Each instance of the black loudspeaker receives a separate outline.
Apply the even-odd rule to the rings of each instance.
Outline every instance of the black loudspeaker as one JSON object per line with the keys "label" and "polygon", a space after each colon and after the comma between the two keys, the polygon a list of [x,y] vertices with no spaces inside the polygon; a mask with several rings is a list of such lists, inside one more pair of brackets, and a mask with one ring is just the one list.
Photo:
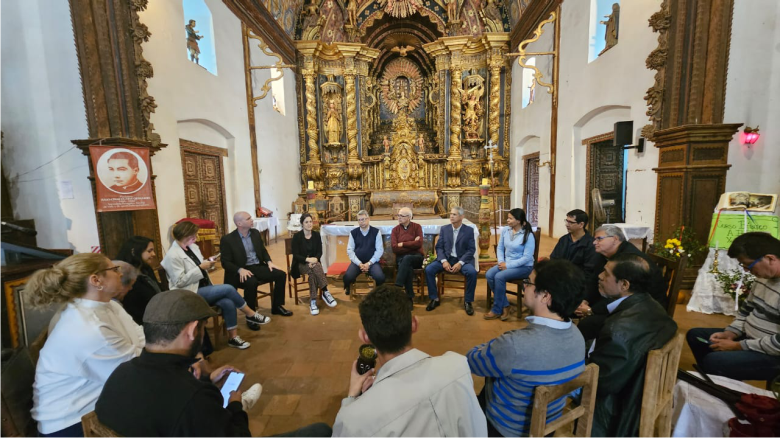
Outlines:
{"label": "black loudspeaker", "polygon": [[613,146],[621,146],[632,145],[633,141],[633,121],[622,121],[614,123],[614,131]]}

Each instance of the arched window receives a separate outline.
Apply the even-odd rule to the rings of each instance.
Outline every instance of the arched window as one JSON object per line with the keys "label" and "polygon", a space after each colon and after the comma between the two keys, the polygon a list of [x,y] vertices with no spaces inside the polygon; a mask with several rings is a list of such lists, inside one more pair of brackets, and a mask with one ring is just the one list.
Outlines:
{"label": "arched window", "polygon": [[[284,84],[284,77],[283,77],[271,83],[272,89],[271,88],[272,96],[273,108],[282,115],[285,116],[285,107]],[[282,72],[274,68],[270,69],[272,77],[276,77],[282,74]]]}
{"label": "arched window", "polygon": [[184,30],[185,52],[188,60],[202,67],[211,73],[217,76],[217,67],[214,32],[213,25],[212,16],[210,11],[204,0],[182,0],[184,13]]}
{"label": "arched window", "polygon": [[[591,0],[590,21],[589,35],[588,58],[589,63],[596,59],[607,50],[616,44],[619,31],[619,16],[620,0]],[[612,43],[608,48],[607,41],[612,41]],[[609,38],[607,36],[608,29],[610,33]]]}
{"label": "arched window", "polygon": [[[534,76],[534,70],[530,68],[524,68],[522,72],[522,108],[526,108],[528,105],[532,104],[535,99],[537,85]],[[531,57],[524,63],[527,65],[531,65],[535,66],[535,57]]]}

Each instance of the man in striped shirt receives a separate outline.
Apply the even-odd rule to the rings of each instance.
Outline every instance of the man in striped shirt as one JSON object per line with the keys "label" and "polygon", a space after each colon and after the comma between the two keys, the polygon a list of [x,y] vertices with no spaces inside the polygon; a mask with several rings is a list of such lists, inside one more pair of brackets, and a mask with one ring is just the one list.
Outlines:
{"label": "man in striped shirt", "polygon": [[[568,318],[581,301],[584,277],[581,271],[568,260],[548,260],[539,263],[528,279],[524,280],[523,304],[529,308],[533,315],[525,319],[530,323],[526,328],[510,331],[486,343],[473,348],[466,356],[472,373],[485,377],[485,384],[479,398],[488,419],[488,436],[527,436],[530,425],[534,388],[540,385],[556,385],[576,378],[585,368],[585,342],[579,331]],[[547,423],[561,417],[566,397],[562,397],[549,405]]]}
{"label": "man in striped shirt", "polygon": [[757,277],[750,293],[741,306],[734,322],[723,330],[715,328],[693,328],[687,334],[687,341],[696,359],[697,364],[705,373],[719,375],[739,380],[771,380],[780,374],[780,241],[767,233],[757,232],[750,232],[737,237],[731,245],[728,251],[729,256],[738,260],[742,268]]}

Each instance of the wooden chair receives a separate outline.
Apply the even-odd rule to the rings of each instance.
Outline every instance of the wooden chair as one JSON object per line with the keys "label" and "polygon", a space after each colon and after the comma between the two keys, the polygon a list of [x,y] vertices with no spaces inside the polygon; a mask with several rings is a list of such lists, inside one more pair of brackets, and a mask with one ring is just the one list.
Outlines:
{"label": "wooden chair", "polygon": [[646,367],[639,430],[639,436],[646,437],[671,437],[672,406],[673,392],[675,386],[680,357],[683,344],[683,334],[677,334],[660,349],[649,351]]}
{"label": "wooden chair", "polygon": [[217,306],[211,306],[212,310],[218,313],[211,318],[213,327],[214,335],[214,347],[215,349],[224,347],[226,345],[228,338],[228,334],[226,326],[224,317],[221,308]]}
{"label": "wooden chair", "polygon": [[[590,437],[596,401],[599,369],[597,365],[592,363],[586,366],[585,371],[576,378],[563,384],[551,386],[539,386],[535,388],[529,436],[534,437],[544,437],[567,425],[576,421],[574,428],[574,436],[585,437]],[[579,406],[573,407],[569,406],[568,410],[556,420],[546,424],[548,404],[570,393],[578,388],[582,388],[581,400]]]}
{"label": "wooden chair", "polygon": [[651,260],[655,262],[661,270],[667,287],[666,295],[667,303],[667,314],[672,318],[675,311],[678,298],[683,279],[683,273],[687,265],[688,259],[687,253],[675,261],[671,260],[652,254],[648,254]]}
{"label": "wooden chair", "polygon": [[99,422],[96,413],[93,411],[82,417],[82,426],[84,434],[84,437],[119,437],[123,436]]}
{"label": "wooden chair", "polygon": [[[307,293],[309,290],[307,275],[301,274],[300,279],[296,280],[289,273],[291,272],[292,256],[292,238],[285,238],[285,249],[288,277],[288,293],[290,298],[292,298],[294,290],[295,298],[295,304],[299,305],[299,298],[298,293],[302,291]],[[319,293],[322,297],[322,292],[320,289]]]}
{"label": "wooden chair", "polygon": [[[517,317],[520,318],[522,314],[522,297],[523,287],[522,278],[517,280],[512,280],[507,282],[507,284],[513,284],[517,286],[517,291],[513,292],[507,289],[506,294],[515,296],[517,299]],[[534,257],[534,265],[538,261],[541,235],[541,228],[537,227],[533,234],[535,240]],[[487,307],[489,310],[492,306],[492,291],[489,285],[487,287]],[[497,245],[493,247],[497,253]]]}
{"label": "wooden chair", "polygon": [[[460,273],[456,273],[454,274],[444,271],[437,274],[438,282],[438,287],[437,285],[439,300],[444,294],[445,288],[449,287],[452,289],[462,290],[465,297],[466,285],[466,277]],[[479,270],[477,270],[477,275],[479,275]],[[424,276],[424,269],[423,274]]]}

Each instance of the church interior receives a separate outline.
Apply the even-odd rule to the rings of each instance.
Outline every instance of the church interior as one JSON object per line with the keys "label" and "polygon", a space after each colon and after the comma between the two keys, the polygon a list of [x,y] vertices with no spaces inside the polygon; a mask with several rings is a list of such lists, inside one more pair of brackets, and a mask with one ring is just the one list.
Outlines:
{"label": "church interior", "polygon": [[[274,320],[251,332],[239,317],[238,331],[252,346],[244,351],[216,341],[208,362],[215,369],[228,363],[245,372],[244,388],[260,382],[263,394],[247,414],[252,436],[270,436],[318,422],[333,426],[350,384],[350,368],[362,343],[360,305],[372,282],[350,295],[341,282],[351,258],[346,249],[365,210],[381,233],[388,284],[397,270],[389,233],[406,207],[425,231],[422,253],[435,259],[437,237],[427,230],[449,225],[453,208],[462,208],[463,223],[474,228],[477,266],[475,317],[464,315],[464,292],[440,286],[441,308],[431,313],[423,273],[416,280],[414,347],[436,357],[450,351],[461,354],[506,332],[526,327],[521,284],[509,286],[510,319],[494,323],[480,316],[492,309],[486,271],[502,262],[498,242],[511,209],[521,208],[537,240],[534,261],[550,256],[560,238],[568,236],[572,209],[587,211],[585,231],[594,235],[603,225],[616,224],[641,252],[661,254],[670,247],[685,264],[671,256],[667,311],[682,335],[694,327],[726,327],[738,316],[739,292],[720,290],[743,282],[741,262],[727,256],[728,244],[745,231],[765,231],[778,238],[777,195],[780,189],[780,44],[780,3],[774,0],[352,0],[10,0],[0,4],[2,71],[2,261],[3,435],[24,436],[36,427],[30,413],[37,355],[53,326],[54,309],[37,311],[23,291],[33,274],[76,254],[98,253],[113,261],[131,236],[145,236],[157,252],[150,265],[165,280],[158,266],[176,244],[175,226],[187,218],[196,223],[200,258],[216,257],[209,281],[229,284],[222,237],[237,229],[237,212],[248,212],[277,268],[290,273],[292,237],[302,231],[301,216],[308,213],[324,244],[321,263],[338,306],[312,315],[306,286],[297,287],[291,275],[284,286],[289,317],[277,315],[268,284],[259,285],[258,310]],[[678,369],[693,371],[697,358],[683,341]],[[769,395],[770,381],[746,379],[748,387]],[[750,193],[742,209],[735,210],[734,192]],[[221,326],[209,322],[207,333],[219,342]],[[484,377],[473,376],[475,393],[488,385]],[[683,420],[667,416],[675,431]],[[672,436],[662,426],[653,436]],[[6,393],[9,381],[23,382]],[[22,350],[28,366],[19,365]]]}

